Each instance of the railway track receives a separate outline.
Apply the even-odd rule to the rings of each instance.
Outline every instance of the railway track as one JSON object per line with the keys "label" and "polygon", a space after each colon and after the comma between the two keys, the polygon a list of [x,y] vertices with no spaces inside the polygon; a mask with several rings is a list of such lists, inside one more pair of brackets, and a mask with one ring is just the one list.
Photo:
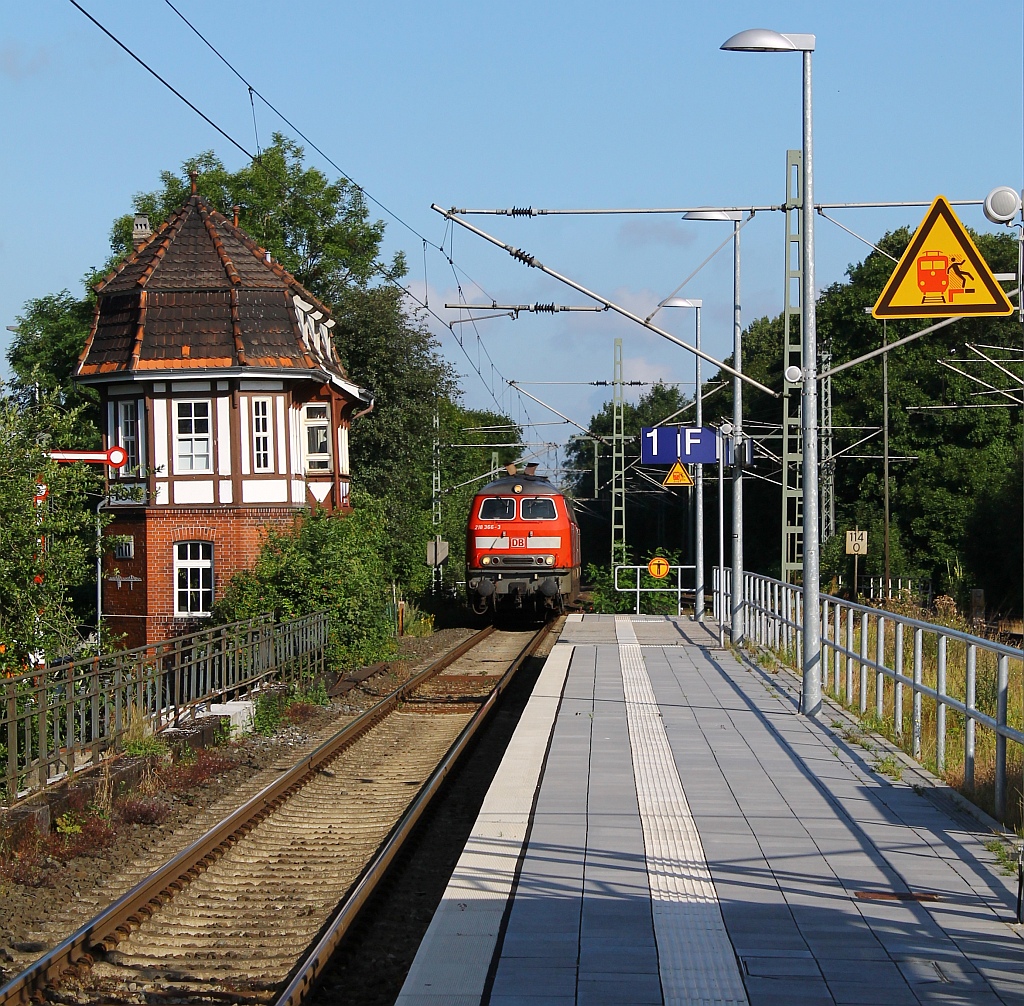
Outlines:
{"label": "railway track", "polygon": [[0,1006],[46,1000],[82,1003],[214,1002],[298,1004],[310,993],[335,947],[515,671],[541,645],[550,625],[524,639],[528,634],[485,629],[375,705],[207,833],[0,990]]}

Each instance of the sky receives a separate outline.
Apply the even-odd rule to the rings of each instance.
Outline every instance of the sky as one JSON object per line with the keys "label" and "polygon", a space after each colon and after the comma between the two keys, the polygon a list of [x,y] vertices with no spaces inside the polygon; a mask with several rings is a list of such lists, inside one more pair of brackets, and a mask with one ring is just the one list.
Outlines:
{"label": "sky", "polygon": [[[929,202],[940,193],[953,200],[980,200],[997,185],[1024,187],[1024,7],[1019,0],[869,0],[848,4],[778,0],[585,2],[402,2],[173,0],[175,5],[245,77],[372,197],[371,213],[386,222],[385,252],[406,251],[410,289],[447,323],[460,317],[446,302],[587,305],[587,298],[446,221],[430,207],[636,208],[776,205],[784,201],[786,151],[801,145],[801,61],[799,55],[723,52],[720,43],[744,27],[813,34],[814,192],[816,202]],[[247,158],[85,18],[69,0],[4,1],[0,38],[3,210],[0,238],[0,351],[25,301],[67,288],[80,295],[82,275],[106,259],[111,221],[131,209],[132,195],[159,187],[159,174],[210,148],[233,170]],[[611,392],[587,382],[612,380],[613,340],[622,338],[626,381],[675,381],[692,394],[695,360],[690,353],[610,312],[505,317],[449,327],[427,313],[443,353],[461,373],[466,406],[504,410],[526,426],[526,440],[562,442],[577,429],[507,386],[511,380],[584,427]],[[670,215],[519,217],[473,215],[465,219],[594,291],[645,317],[730,236],[728,223],[690,222]],[[249,152],[286,125],[257,99],[254,113],[247,88],[162,0],[79,0],[82,6]],[[742,323],[782,310],[785,229],[781,212],[759,212],[740,234]],[[729,243],[684,288],[681,295],[702,299],[703,348],[720,360],[731,352],[732,257]],[[871,249],[839,226],[818,216],[816,275],[819,290],[837,281]],[[828,210],[844,227],[871,241],[897,226],[917,226],[925,207]],[[692,341],[694,312],[675,309],[657,316],[671,333]],[[996,231],[976,205],[957,210],[966,225]],[[307,162],[336,178],[337,170],[307,146]]]}

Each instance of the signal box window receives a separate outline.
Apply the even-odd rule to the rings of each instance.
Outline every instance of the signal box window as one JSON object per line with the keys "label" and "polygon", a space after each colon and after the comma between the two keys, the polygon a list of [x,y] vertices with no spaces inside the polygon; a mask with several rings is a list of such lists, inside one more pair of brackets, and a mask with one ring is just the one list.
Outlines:
{"label": "signal box window", "polygon": [[550,497],[539,497],[537,498],[524,498],[521,503],[521,517],[525,520],[556,520],[556,510],[554,502]]}
{"label": "signal box window", "polygon": [[254,472],[268,472],[272,470],[272,449],[270,419],[271,413],[271,403],[269,399],[253,399],[253,446]]}
{"label": "signal box window", "polygon": [[178,472],[207,471],[211,470],[211,446],[210,401],[205,401],[176,401],[176,456]]}
{"label": "signal box window", "polygon": [[175,582],[175,616],[206,616],[211,613],[213,604],[213,545],[209,542],[190,541],[176,543],[174,560]]}
{"label": "signal box window", "polygon": [[480,510],[480,520],[512,520],[515,516],[515,498],[487,498],[482,502]]}
{"label": "signal box window", "polygon": [[123,401],[118,403],[118,442],[124,449],[127,455],[126,463],[121,469],[122,474],[136,471],[140,465],[139,440],[138,403],[134,401]]}
{"label": "signal box window", "polygon": [[311,404],[305,406],[303,421],[305,432],[305,466],[307,471],[329,471],[331,467],[329,406],[325,404]]}

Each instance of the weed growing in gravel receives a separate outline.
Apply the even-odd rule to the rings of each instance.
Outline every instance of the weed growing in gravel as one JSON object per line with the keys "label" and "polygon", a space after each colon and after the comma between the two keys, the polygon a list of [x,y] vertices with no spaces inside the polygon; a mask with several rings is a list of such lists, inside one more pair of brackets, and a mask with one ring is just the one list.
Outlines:
{"label": "weed growing in gravel", "polygon": [[253,726],[254,731],[265,736],[269,736],[276,732],[285,721],[293,724],[306,721],[314,715],[317,707],[325,706],[330,702],[322,678],[314,682],[307,680],[292,685],[286,690],[275,689],[258,692],[255,700]]}
{"label": "weed growing in gravel", "polygon": [[124,798],[116,803],[115,811],[119,820],[125,824],[159,825],[165,821],[169,813],[169,808],[167,804],[155,797],[134,796]]}
{"label": "weed growing in gravel", "polygon": [[176,794],[180,794],[201,785],[234,767],[236,762],[228,753],[215,749],[199,749],[193,761],[179,762],[156,773],[154,784],[158,791]]}

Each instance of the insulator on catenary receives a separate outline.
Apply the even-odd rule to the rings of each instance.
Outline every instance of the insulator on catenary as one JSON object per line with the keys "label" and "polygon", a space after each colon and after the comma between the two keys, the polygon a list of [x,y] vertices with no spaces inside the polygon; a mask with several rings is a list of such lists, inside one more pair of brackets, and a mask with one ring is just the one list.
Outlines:
{"label": "insulator on catenary", "polygon": [[531,206],[523,207],[518,207],[514,206],[508,212],[511,217],[530,216],[534,214]]}
{"label": "insulator on catenary", "polygon": [[527,265],[532,266],[534,265],[535,261],[534,257],[528,253],[518,248],[510,248],[509,253],[516,259]]}
{"label": "insulator on catenary", "polygon": [[558,310],[557,305],[553,303],[535,303],[533,306],[533,311],[537,313],[554,313]]}

